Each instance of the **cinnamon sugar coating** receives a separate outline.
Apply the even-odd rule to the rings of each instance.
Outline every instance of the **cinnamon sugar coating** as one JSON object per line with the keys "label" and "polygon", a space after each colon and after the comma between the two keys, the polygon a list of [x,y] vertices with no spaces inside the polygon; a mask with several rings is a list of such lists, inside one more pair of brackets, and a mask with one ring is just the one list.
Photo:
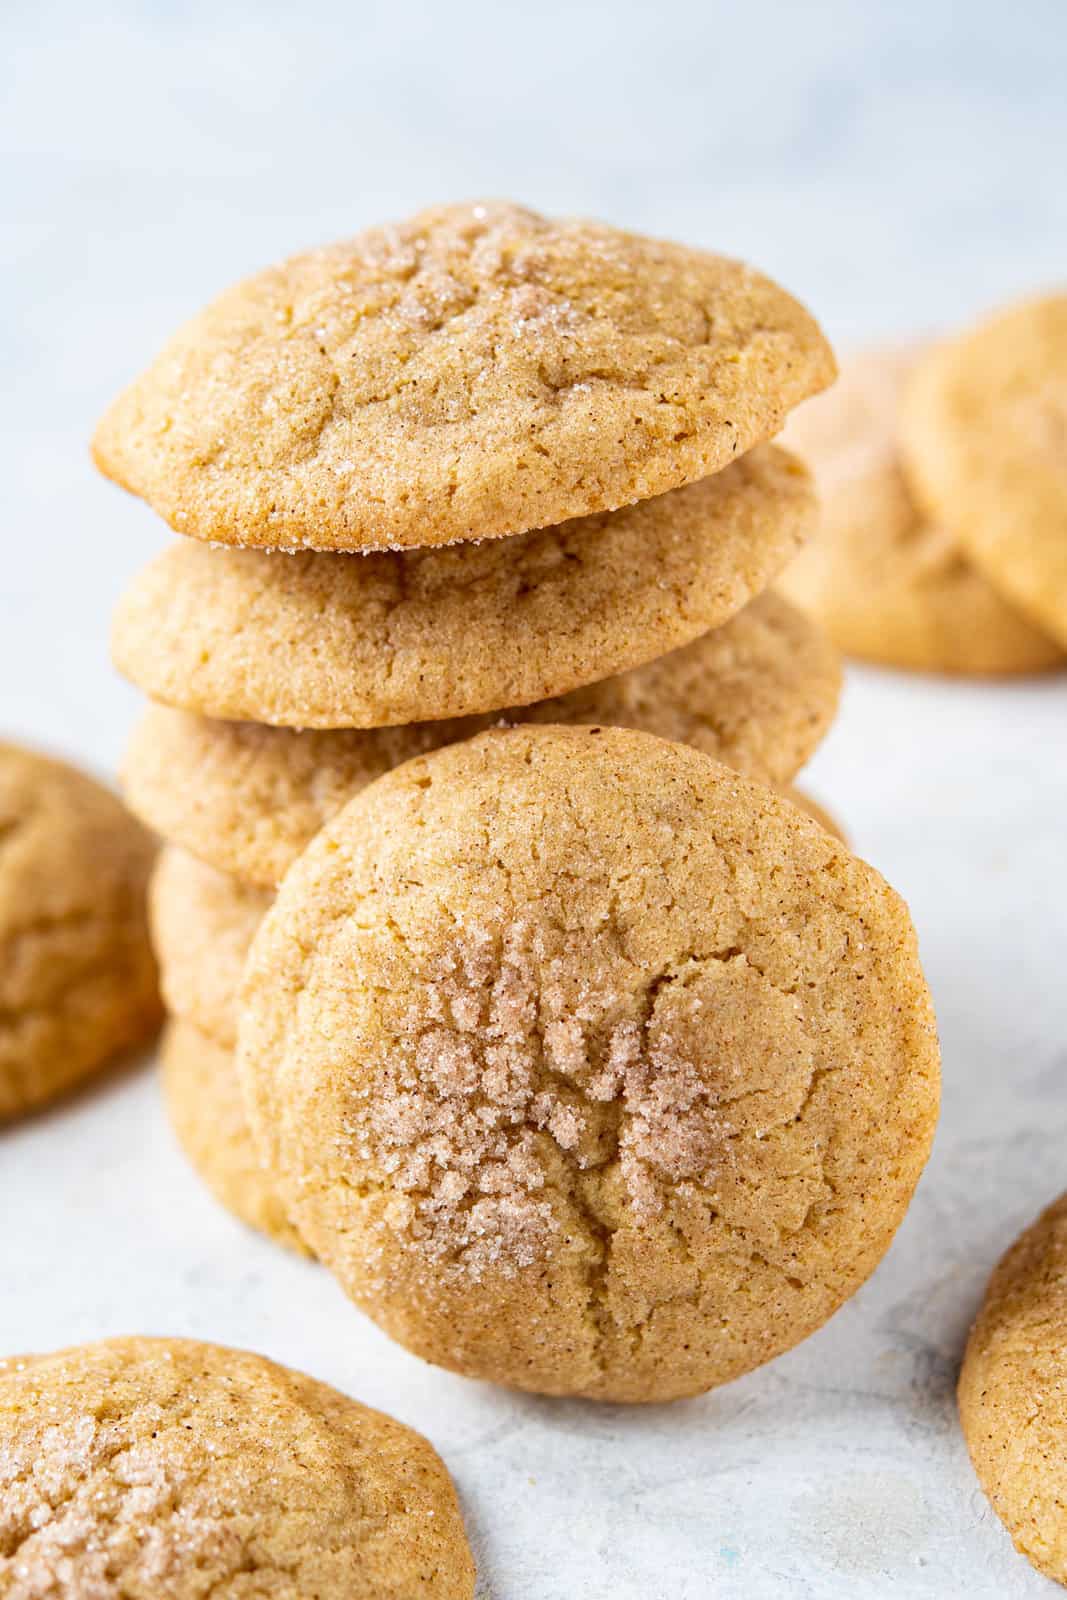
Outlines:
{"label": "cinnamon sugar coating", "polygon": [[937,1108],[939,1052],[907,910],[881,878],[791,805],[687,747],[619,729],[524,728],[487,734],[406,763],[362,792],[327,826],[288,875],[252,946],[242,996],[238,1058],[254,1137],[300,1231],[367,1313],[417,1354],[464,1373],[535,1391],[620,1400],[662,1400],[701,1392],[771,1358],[820,1325],[875,1267],[898,1225],[929,1149]]}
{"label": "cinnamon sugar coating", "polygon": [[414,1431],[314,1380],[251,1353],[180,1339],[123,1338],[0,1363],[0,1591],[7,1600],[237,1600],[256,1595],[282,1600],[472,1600],[475,1574],[451,1480],[431,1446]]}

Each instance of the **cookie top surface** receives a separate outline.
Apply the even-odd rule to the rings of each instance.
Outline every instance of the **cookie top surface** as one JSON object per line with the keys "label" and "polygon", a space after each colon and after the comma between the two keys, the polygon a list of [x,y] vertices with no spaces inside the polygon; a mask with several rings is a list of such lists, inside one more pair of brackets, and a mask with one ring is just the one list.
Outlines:
{"label": "cookie top surface", "polygon": [[840,663],[825,636],[784,600],[768,590],[720,628],[644,666],[554,699],[483,716],[374,730],[303,731],[213,720],[159,706],[150,707],[135,731],[124,761],[123,782],[130,805],[157,832],[227,873],[254,884],[276,885],[319,828],[364,786],[403,761],[442,745],[468,738],[497,722],[596,723],[634,727],[690,744],[729,765],[772,784],[787,782],[809,758],[832,722],[840,687]]}
{"label": "cookie top surface", "polygon": [[13,744],[0,743],[0,1121],[43,1103],[81,1079],[121,1049],[146,1037],[158,1021],[159,999],[145,913],[145,890],[156,847],[146,831],[111,792],[76,768]]}
{"label": "cookie top surface", "polygon": [[993,1273],[969,1340],[958,1386],[961,1423],[979,1480],[1019,1550],[1040,1570],[1062,1584],[1067,1582],[1067,1390],[1063,1378],[1067,1361],[1067,1198],[1065,1194],[1045,1211],[1011,1247]]}
{"label": "cookie top surface", "polygon": [[823,624],[832,638],[850,654],[889,665],[928,671],[967,674],[1025,673],[1049,668],[1065,661],[1064,650],[1006,600],[966,554],[948,523],[929,518],[915,503],[902,471],[897,440],[901,398],[920,353],[913,348],[867,350],[844,360],[839,380],[829,392],[804,405],[791,417],[783,437],[814,471],[820,504],[819,527],[809,544],[779,577],[783,590]]}
{"label": "cookie top surface", "polygon": [[268,1593],[279,1600],[413,1600],[413,1596],[470,1600],[474,1572],[450,1479],[432,1448],[415,1432],[312,1379],[250,1353],[179,1339],[123,1338],[0,1364],[0,1459],[2,1471],[0,1590],[11,1595],[123,1596],[128,1600],[183,1600]]}
{"label": "cookie top surface", "polygon": [[164,1031],[160,1051],[163,1093],[172,1128],[190,1163],[218,1201],[240,1220],[283,1246],[302,1254],[309,1253],[291,1221],[274,1184],[260,1163],[247,1121],[233,1051],[179,1015],[171,1018]]}
{"label": "cookie top surface", "polygon": [[808,475],[785,453],[766,445],[711,479],[638,506],[502,541],[437,550],[357,556],[220,551],[186,540],[173,545],[141,573],[120,603],[113,627],[113,651],[118,668],[157,700],[202,715],[296,727],[371,727],[474,714],[547,698],[651,660],[724,622],[765,586],[806,537],[815,513]]}
{"label": "cookie top surface", "polygon": [[365,1311],[417,1354],[465,1373],[536,1391],[622,1400],[660,1400],[703,1391],[765,1361],[819,1326],[874,1268],[899,1222],[928,1150],[937,1109],[938,1057],[932,1015],[905,906],[877,875],[787,802],[689,748],[623,729],[524,728],[487,734],[407,763],[362,792],[317,838],[289,874],[259,930],[245,970],[238,1057],[254,1137],[302,1233]]}
{"label": "cookie top surface", "polygon": [[930,351],[916,370],[906,392],[901,414],[902,444],[910,480],[921,502],[952,529],[969,556],[1005,596],[1067,649],[1067,296],[1065,291],[1013,307],[962,336]]}
{"label": "cookie top surface", "polygon": [[95,461],[106,474],[145,499],[179,532],[221,543],[271,549],[379,549],[419,547],[512,534],[631,504],[709,475],[777,432],[788,409],[832,381],[833,357],[814,319],[784,291],[742,263],[587,221],[553,221],[511,204],[445,206],[294,258],[236,285],[191,321],[105,415],[93,440]]}
{"label": "cookie top surface", "polygon": [[236,1042],[236,998],[246,957],[258,925],[274,898],[269,890],[241,882],[175,847],[162,850],[150,883],[149,904],[153,942],[159,962],[162,989],[168,1011],[191,1022],[222,1046],[232,1049]]}

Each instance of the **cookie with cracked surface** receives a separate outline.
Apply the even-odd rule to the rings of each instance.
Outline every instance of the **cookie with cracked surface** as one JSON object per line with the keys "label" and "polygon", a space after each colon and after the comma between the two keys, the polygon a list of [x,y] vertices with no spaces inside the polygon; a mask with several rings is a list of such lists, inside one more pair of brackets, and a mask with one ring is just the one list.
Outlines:
{"label": "cookie with cracked surface", "polygon": [[833,380],[833,357],[815,321],[789,295],[742,263],[591,222],[555,222],[513,205],[449,205],[292,259],[234,286],[180,331],[147,372],[116,401],[97,428],[92,451],[102,472],[148,501],[177,531],[214,542],[259,548],[357,550],[419,547],[514,534],[635,503],[712,474],[779,430],[786,411]]}
{"label": "cookie with cracked surface", "polygon": [[1067,1586],[1067,1399],[1063,1379],[1067,1350],[1067,1194],[1049,1206],[1009,1249],[994,1271],[967,1346],[959,1383],[959,1411],[964,1434],[979,1482],[1018,1549],[1040,1572]]}
{"label": "cookie with cracked surface", "polygon": [[914,348],[863,352],[843,361],[840,378],[831,391],[804,405],[790,418],[783,438],[814,471],[821,506],[816,536],[780,576],[782,591],[822,623],[833,640],[850,655],[890,666],[962,675],[1001,675],[1036,672],[1066,663],[1067,654],[1052,638],[1015,609],[965,552],[952,525],[953,506],[945,505],[945,520],[930,519],[916,504],[902,471],[897,440],[901,395],[920,355]]}
{"label": "cookie with cracked surface", "polygon": [[962,336],[933,348],[919,364],[907,388],[901,412],[901,440],[910,481],[920,501],[953,531],[969,557],[1007,599],[1067,650],[1067,291],[1017,304]]}
{"label": "cookie with cracked surface", "polygon": [[134,734],[122,768],[127,802],[158,833],[220,869],[250,883],[275,886],[321,826],[364,786],[403,761],[482,731],[497,721],[604,724],[639,728],[684,742],[774,786],[788,781],[808,759],[832,722],[840,689],[840,663],[825,636],[787,602],[768,590],[721,628],[644,666],[558,698],[485,716],[374,730],[301,731],[213,720],[159,706],[150,707]]}
{"label": "cookie with cracked surface", "polygon": [[775,446],[763,446],[713,478],[625,510],[495,542],[439,550],[353,555],[218,551],[192,541],[179,541],[143,570],[120,603],[112,630],[118,668],[158,701],[198,714],[300,728],[363,728],[473,715],[555,696],[649,661],[726,622],[764,588],[805,539],[816,514],[808,474]]}
{"label": "cookie with cracked surface", "polygon": [[[311,1253],[292,1224],[280,1196],[260,1163],[247,1121],[232,1047],[179,1015],[166,1024],[160,1054],[164,1100],[172,1127],[185,1156],[216,1199],[242,1222],[288,1248],[307,1256]],[[231,996],[231,1011],[235,1009],[236,993]]]}
{"label": "cookie with cracked surface", "polygon": [[148,934],[144,895],[156,848],[148,833],[111,792],[73,766],[10,743],[0,743],[0,1123],[38,1107],[83,1081],[121,1051],[146,1039],[159,1023],[160,1009],[156,971]]}
{"label": "cookie with cracked surface", "polygon": [[163,996],[169,1011],[197,1028],[230,1051],[236,1045],[236,997],[249,947],[273,896],[269,890],[242,882],[217,870],[177,847],[164,848],[150,882],[149,901],[152,937],[159,964]]}
{"label": "cookie with cracked surface", "polygon": [[821,1325],[872,1271],[890,1242],[927,1156],[937,1112],[939,1051],[907,908],[879,876],[789,803],[690,748],[624,729],[523,728],[489,733],[411,761],[372,784],[329,823],[286,877],[245,964],[237,1054],[253,1136],[301,1232],[360,1307],[419,1356],[467,1374],[529,1390],[628,1402],[698,1394],[772,1358]]}
{"label": "cookie with cracked surface", "polygon": [[451,1479],[432,1447],[419,1434],[318,1381],[249,1352],[182,1339],[130,1337],[0,1362],[0,1444],[4,1489],[0,1518],[0,1591],[16,1600],[36,1596],[127,1596],[134,1600],[185,1600],[268,1593],[276,1600],[472,1600],[474,1569]]}

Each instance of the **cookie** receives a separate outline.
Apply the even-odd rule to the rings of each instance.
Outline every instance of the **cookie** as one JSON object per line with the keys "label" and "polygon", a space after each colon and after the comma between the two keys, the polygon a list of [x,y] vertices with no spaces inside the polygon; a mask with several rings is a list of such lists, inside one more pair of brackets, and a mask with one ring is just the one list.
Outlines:
{"label": "cookie", "polygon": [[968,333],[931,350],[917,368],[905,394],[901,417],[901,440],[910,481],[923,506],[950,527],[971,560],[1012,603],[1067,650],[1067,472],[1064,468],[1064,440],[1067,435],[1067,292],[1016,305]]}
{"label": "cookie", "polygon": [[814,501],[807,474],[787,454],[767,445],[711,479],[632,508],[503,541],[440,550],[358,556],[220,551],[185,540],[168,549],[140,574],[120,604],[112,631],[118,668],[158,701],[202,715],[302,728],[362,728],[472,715],[557,696],[675,649],[727,620],[764,587],[804,540],[814,518]]}
{"label": "cookie", "polygon": [[150,884],[149,899],[153,942],[159,962],[163,994],[169,1012],[189,1022],[224,1048],[232,1050],[236,1042],[236,997],[248,949],[273,896],[269,890],[245,884],[206,865],[179,848],[163,849]]}
{"label": "cookie", "polygon": [[4,1489],[0,1520],[0,1592],[16,1600],[32,1596],[155,1597],[178,1600],[261,1595],[290,1600],[472,1600],[475,1573],[451,1479],[437,1455],[421,1435],[324,1384],[254,1354],[183,1339],[121,1338],[0,1363],[0,1447]]}
{"label": "cookie", "polygon": [[902,472],[897,443],[900,397],[917,358],[914,350],[869,351],[844,362],[839,381],[829,393],[804,405],[790,418],[784,437],[813,470],[821,504],[818,534],[779,577],[784,592],[820,622],[833,640],[849,655],[890,666],[954,674],[991,675],[1035,672],[1064,663],[1065,655],[1052,639],[1015,609],[964,552],[949,521],[932,520],[916,505]]}
{"label": "cookie", "polygon": [[158,1024],[160,1010],[155,965],[148,936],[144,894],[154,855],[154,841],[113,794],[74,767],[10,743],[0,743],[0,1123],[46,1103],[86,1078],[121,1051],[146,1039]]}
{"label": "cookie", "polygon": [[102,419],[92,449],[102,472],[147,500],[176,530],[208,541],[269,549],[361,550],[420,547],[513,534],[627,506],[713,474],[779,430],[786,411],[833,380],[833,356],[813,318],[779,287],[739,262],[586,221],[553,221],[514,205],[445,206],[294,258],[236,285],[190,322]]}
{"label": "cookie", "polygon": [[523,728],[489,733],[406,763],[364,790],[321,832],[287,876],[251,947],[241,997],[238,1060],[254,1139],[301,1233],[364,1311],[416,1355],[463,1373],[528,1390],[626,1402],[695,1395],[763,1363],[820,1326],[872,1271],[891,1240],[927,1156],[937,1112],[938,1055],[932,1012],[905,906],[881,878],[791,805],[694,750],[629,729]]}
{"label": "cookie", "polygon": [[792,786],[786,786],[781,792],[784,798],[798,808],[847,848],[848,839],[838,820],[820,804],[804,791]]}
{"label": "cookie", "polygon": [[840,687],[840,665],[826,637],[785,601],[768,590],[721,628],[640,668],[549,701],[486,716],[374,730],[299,731],[212,720],[158,706],[151,706],[134,734],[124,762],[123,779],[128,802],[158,833],[245,882],[274,886],[322,825],[366,784],[406,759],[480,732],[497,720],[635,726],[688,744],[772,785],[787,782],[811,755],[832,722]]}
{"label": "cookie", "polygon": [[171,1125],[187,1159],[217,1200],[241,1221],[279,1243],[302,1254],[311,1254],[288,1218],[286,1208],[258,1158],[245,1113],[232,1047],[227,1047],[193,1023],[176,1016],[165,1027],[160,1055],[164,1096]]}
{"label": "cookie", "polygon": [[1067,1198],[1066,1194],[1049,1207],[1014,1244],[995,1269],[968,1343],[959,1382],[959,1412],[966,1441],[980,1483],[1019,1551],[1040,1571],[1061,1584],[1067,1584],[1067,1393],[1063,1382],[1067,1351]]}

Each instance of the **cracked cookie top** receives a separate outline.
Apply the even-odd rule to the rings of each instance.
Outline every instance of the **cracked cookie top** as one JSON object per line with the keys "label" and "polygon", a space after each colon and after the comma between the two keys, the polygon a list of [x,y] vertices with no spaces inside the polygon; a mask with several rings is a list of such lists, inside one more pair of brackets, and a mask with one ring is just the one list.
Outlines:
{"label": "cracked cookie top", "polygon": [[498,722],[599,723],[637,728],[688,743],[731,766],[777,786],[791,779],[812,754],[833,720],[840,686],[840,662],[824,634],[781,597],[768,590],[723,626],[643,666],[553,699],[480,716],[366,730],[298,730],[210,719],[156,705],[149,708],[131,739],[123,764],[123,786],[130,806],[158,833],[220,869],[250,883],[275,886],[322,825],[365,785],[405,760],[478,733]]}
{"label": "cracked cookie top", "polygon": [[85,1077],[116,1052],[143,1039],[159,1020],[155,965],[148,939],[145,894],[156,847],[149,834],[112,793],[74,767],[12,744],[0,743],[0,1122],[47,1101]]}
{"label": "cracked cookie top", "polygon": [[103,472],[148,501],[177,531],[219,543],[273,549],[357,550],[417,547],[511,534],[630,504],[709,475],[779,430],[787,410],[832,381],[833,355],[811,316],[778,286],[740,262],[587,221],[554,221],[512,204],[446,205],[298,256],[235,285],[183,328],[146,372],[112,406],[95,432],[94,458]]}
{"label": "cracked cookie top", "polygon": [[473,1569],[451,1480],[431,1446],[415,1432],[324,1385],[254,1354],[185,1340],[128,1337],[0,1363],[0,1592],[14,1600],[64,1596],[71,1600],[188,1600],[268,1593],[277,1600],[416,1600],[471,1600]]}
{"label": "cracked cookie top", "polygon": [[768,583],[809,534],[816,507],[807,472],[775,446],[763,446],[715,477],[624,510],[481,545],[361,556],[221,551],[190,541],[178,541],[141,572],[118,606],[112,636],[116,665],[155,700],[207,716],[302,728],[366,728],[490,712],[564,693],[664,654],[728,620]]}
{"label": "cracked cookie top", "polygon": [[618,728],[525,728],[490,733],[407,763],[364,790],[327,826],[288,875],[253,944],[243,986],[238,1055],[254,1137],[301,1231],[353,1297],[389,1332],[423,1357],[472,1375],[544,1392],[626,1400],[664,1399],[700,1392],[768,1359],[820,1325],[874,1268],[900,1221],[928,1150],[936,1115],[939,1053],[907,909],[876,873],[786,802],[689,748]]}

